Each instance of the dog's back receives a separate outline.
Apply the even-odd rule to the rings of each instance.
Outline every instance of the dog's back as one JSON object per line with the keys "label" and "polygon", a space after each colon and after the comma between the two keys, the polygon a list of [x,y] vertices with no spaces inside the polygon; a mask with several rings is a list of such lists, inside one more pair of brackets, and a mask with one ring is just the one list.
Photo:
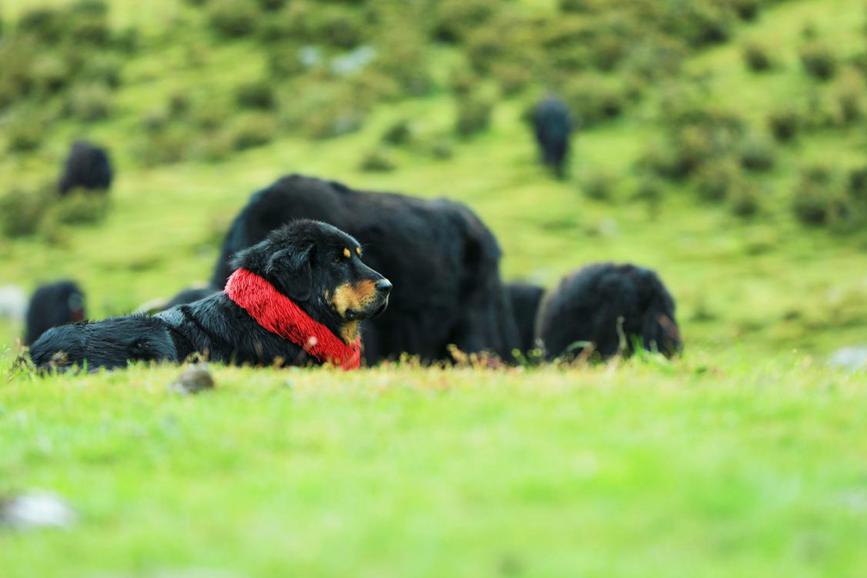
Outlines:
{"label": "dog's back", "polygon": [[95,322],[82,322],[53,328],[44,333],[30,348],[30,356],[35,365],[42,369],[54,368],[63,369],[75,366],[93,369],[101,367],[112,369],[126,366],[129,361],[177,361],[178,355],[168,327],[161,319],[138,315]]}

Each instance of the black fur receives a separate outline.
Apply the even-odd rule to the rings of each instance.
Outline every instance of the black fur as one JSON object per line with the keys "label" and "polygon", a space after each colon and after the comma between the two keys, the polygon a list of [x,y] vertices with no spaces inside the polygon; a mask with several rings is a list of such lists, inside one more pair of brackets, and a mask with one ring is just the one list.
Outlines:
{"label": "black fur", "polygon": [[524,282],[511,282],[506,285],[506,290],[509,298],[520,340],[520,350],[525,356],[536,347],[535,342],[535,328],[537,315],[544,292],[544,287]]}
{"label": "black fur", "polygon": [[[238,364],[269,365],[279,362],[289,365],[301,365],[318,363],[298,346],[266,330],[221,291],[201,300],[169,309],[153,317],[138,315],[64,326],[47,331],[31,348],[31,357],[39,368],[77,366],[119,368],[134,360],[180,362],[196,352],[213,361]],[[275,231],[263,241],[238,255],[234,264],[259,274],[290,298],[315,320],[325,325],[338,335],[347,322],[376,315],[387,305],[390,283],[363,262],[355,252],[358,242],[350,236],[327,224],[301,219]],[[353,283],[367,279],[377,284],[376,299],[363,310],[352,310],[341,316],[324,294],[345,283]],[[349,259],[342,254],[347,247],[352,250]]]}
{"label": "black fur", "polygon": [[58,188],[61,195],[65,195],[72,190],[78,188],[87,190],[104,192],[110,189],[113,178],[113,169],[108,153],[104,148],[86,141],[76,141],[72,145],[64,166],[63,172],[59,181]]}
{"label": "black fur", "polygon": [[553,170],[555,175],[562,178],[566,173],[565,167],[569,156],[571,135],[574,127],[572,117],[568,107],[563,101],[554,96],[548,96],[537,104],[533,111],[532,119],[536,138],[540,150],[542,162]]}
{"label": "black fur", "polygon": [[[576,357],[585,347],[572,347],[579,342],[591,342],[596,353],[603,358],[617,354],[621,347],[621,334],[625,339],[625,354],[632,354],[634,341],[638,339],[645,349],[658,351],[670,357],[680,350],[682,345],[675,317],[675,301],[657,275],[653,270],[626,264],[599,263],[591,265],[563,278],[558,287],[547,294],[543,300],[537,320],[537,336],[543,343],[547,359]],[[622,330],[617,328],[622,317]]]}
{"label": "black fur", "polygon": [[348,232],[364,244],[368,262],[395,283],[390,309],[365,328],[365,357],[370,364],[406,353],[419,356],[425,362],[449,359],[448,346],[453,343],[466,352],[490,351],[508,360],[518,343],[509,304],[503,291],[499,273],[500,249],[493,235],[471,210],[461,204],[442,199],[424,200],[401,195],[353,190],[339,183],[296,175],[291,175],[254,194],[231,225],[212,279],[213,286],[222,287],[231,271],[230,258],[236,252],[259,241],[272,229],[295,218],[313,218],[328,222]]}
{"label": "black fur", "polygon": [[31,297],[26,314],[26,330],[24,338],[25,345],[30,345],[34,342],[46,331],[53,327],[84,320],[86,316],[85,296],[83,291],[74,280],[62,280],[38,287]]}

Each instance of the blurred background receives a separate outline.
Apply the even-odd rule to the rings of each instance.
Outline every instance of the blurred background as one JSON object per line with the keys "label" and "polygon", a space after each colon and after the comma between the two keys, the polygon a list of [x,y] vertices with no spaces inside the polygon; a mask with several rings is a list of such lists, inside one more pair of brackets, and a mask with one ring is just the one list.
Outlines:
{"label": "blurred background", "polygon": [[[867,8],[862,0],[152,0],[3,0],[0,17],[0,294],[13,296],[0,310],[0,342],[8,355],[23,330],[14,295],[28,295],[37,284],[66,276],[78,280],[88,297],[90,318],[122,313],[208,278],[227,225],[252,192],[291,172],[340,180],[354,187],[457,199],[471,205],[495,232],[504,251],[503,276],[552,285],[566,272],[596,260],[630,261],[657,269],[675,296],[687,351],[807,352],[825,357],[840,347],[867,343],[867,102]],[[565,101],[576,124],[566,174],[560,180],[541,164],[530,121],[533,105],[551,92]],[[107,195],[76,191],[60,197],[58,181],[71,144],[82,138],[106,148],[116,176]]]}

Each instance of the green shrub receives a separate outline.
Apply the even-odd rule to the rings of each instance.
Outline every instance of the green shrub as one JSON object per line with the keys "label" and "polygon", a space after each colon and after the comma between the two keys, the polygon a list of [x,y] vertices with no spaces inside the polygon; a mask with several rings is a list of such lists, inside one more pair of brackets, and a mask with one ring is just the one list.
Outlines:
{"label": "green shrub", "polygon": [[194,144],[192,148],[191,155],[198,159],[209,162],[219,162],[224,160],[232,154],[234,146],[232,140],[232,135],[225,131],[209,132],[202,135]]}
{"label": "green shrub", "polygon": [[405,145],[411,141],[412,137],[412,128],[410,122],[406,119],[400,119],[388,127],[383,134],[381,138],[382,142],[390,145],[399,146]]}
{"label": "green shrub", "polygon": [[794,191],[792,199],[792,208],[798,220],[805,224],[814,226],[828,224],[842,217],[845,206],[844,199],[839,188],[838,178],[835,172],[827,166],[815,166],[804,170]]}
{"label": "green shrub", "polygon": [[97,121],[110,117],[112,105],[111,91],[102,84],[87,84],[74,87],[68,96],[65,106],[65,110],[67,114],[85,121]]}
{"label": "green shrub", "polygon": [[247,36],[253,33],[261,16],[255,3],[250,0],[209,0],[207,10],[208,20],[212,28],[221,35],[231,38]]}
{"label": "green shrub", "polygon": [[93,192],[82,189],[76,189],[51,203],[45,217],[53,224],[68,225],[78,225],[99,223],[104,220],[110,209],[110,197],[105,194],[93,194]]}
{"label": "green shrub", "polygon": [[648,173],[642,173],[639,177],[635,190],[632,196],[633,200],[645,203],[651,215],[656,214],[662,203],[665,191],[665,183],[657,177]]}
{"label": "green shrub", "polygon": [[268,78],[285,79],[293,77],[303,72],[304,68],[298,53],[299,49],[294,46],[283,46],[279,47],[270,47],[266,54],[266,59],[268,74]]}
{"label": "green shrub", "polygon": [[738,17],[745,21],[751,21],[755,19],[760,11],[762,0],[732,0],[732,5]]}
{"label": "green shrub", "polygon": [[99,84],[112,89],[118,88],[122,82],[122,60],[113,54],[101,54],[89,55],[79,77],[94,84]]}
{"label": "green shrub", "polygon": [[611,201],[616,185],[616,180],[612,174],[604,171],[594,171],[583,176],[580,181],[580,188],[584,195],[591,199],[599,201]]}
{"label": "green shrub", "polygon": [[760,172],[769,170],[773,168],[775,163],[775,153],[774,146],[768,139],[755,134],[751,134],[744,138],[739,147],[739,156],[741,165],[745,170]]}
{"label": "green shrub", "polygon": [[192,113],[193,121],[197,127],[208,131],[220,128],[231,115],[230,107],[222,100],[214,98],[209,98],[197,104]]}
{"label": "green shrub", "polygon": [[178,119],[183,117],[190,111],[191,103],[189,96],[182,92],[174,92],[169,95],[166,107],[169,115],[174,119]]}
{"label": "green shrub", "polygon": [[71,5],[65,18],[65,28],[68,32],[68,36],[73,42],[91,44],[97,46],[106,46],[111,39],[111,32],[108,20],[108,6],[103,0],[79,0]]}
{"label": "green shrub", "polygon": [[177,125],[169,124],[163,129],[147,135],[139,154],[140,159],[145,165],[152,166],[177,163],[186,159],[190,149],[190,132],[184,127]]}
{"label": "green shrub", "polygon": [[834,98],[836,101],[841,123],[846,125],[851,124],[861,119],[863,115],[863,106],[864,84],[860,77],[855,74],[846,74],[834,85]]}
{"label": "green shrub", "polygon": [[751,217],[758,213],[761,206],[761,196],[759,188],[756,184],[741,178],[733,189],[730,195],[731,199],[730,210],[737,216],[744,218]]}
{"label": "green shrub", "polygon": [[817,79],[823,81],[831,79],[835,74],[837,70],[837,60],[832,50],[826,45],[818,41],[814,41],[802,46],[799,53],[800,59],[805,72]]}
{"label": "green shrub", "polygon": [[435,4],[432,32],[435,39],[444,42],[462,42],[470,32],[485,27],[499,9],[499,0],[441,0]]}
{"label": "green shrub", "polygon": [[456,98],[456,112],[455,131],[459,136],[466,137],[486,130],[489,126],[494,106],[491,99],[478,93],[472,93],[467,95],[463,95]]}
{"label": "green shrub", "polygon": [[597,125],[605,121],[615,119],[622,114],[627,105],[627,101],[622,86],[593,77],[588,76],[584,77],[579,76],[571,80],[563,87],[562,94],[580,127],[585,128]]}
{"label": "green shrub", "polygon": [[235,95],[235,99],[238,105],[242,108],[264,110],[270,110],[274,108],[276,104],[274,92],[270,83],[264,80],[258,80],[243,84],[236,89]]}
{"label": "green shrub", "polygon": [[387,31],[378,38],[377,47],[377,55],[372,64],[374,71],[392,80],[400,89],[404,93],[417,96],[425,95],[430,89],[433,83],[430,71],[427,48],[423,40],[423,35],[418,25],[412,22],[397,21],[387,26]]}
{"label": "green shrub", "polygon": [[239,118],[232,131],[232,139],[233,147],[237,150],[243,150],[264,145],[272,141],[276,135],[276,120],[272,115],[260,113],[246,115]]}
{"label": "green shrub", "polygon": [[37,39],[43,44],[47,44],[52,45],[58,43],[64,36],[66,28],[65,18],[60,11],[45,7],[35,7],[23,13],[20,18],[17,25],[17,31],[20,33],[30,35]]}
{"label": "green shrub", "polygon": [[742,52],[744,61],[748,68],[754,72],[764,72],[773,68],[774,64],[771,52],[768,47],[757,42],[751,42],[744,47]]}
{"label": "green shrub", "polygon": [[666,4],[666,11],[664,15],[663,30],[685,41],[693,47],[697,47],[724,42],[730,37],[734,22],[735,15],[729,4],[724,2],[716,2],[705,1],[672,2]]}
{"label": "green shrub", "polygon": [[863,166],[849,172],[847,180],[847,192],[851,198],[862,205],[867,206],[867,166]]}
{"label": "green shrub", "polygon": [[377,148],[364,155],[359,165],[359,169],[366,172],[389,172],[395,170],[396,164],[387,151]]}
{"label": "green shrub", "polygon": [[58,93],[65,88],[70,82],[71,78],[71,74],[66,62],[61,58],[55,56],[49,53],[44,53],[35,59],[30,70],[30,81],[34,89],[40,93],[49,95]]}
{"label": "green shrub", "polygon": [[37,232],[48,208],[50,207],[52,200],[46,187],[34,190],[15,189],[5,194],[0,197],[0,231],[6,238],[13,238],[31,235]]}
{"label": "green shrub", "polygon": [[726,199],[732,196],[732,191],[739,186],[742,179],[739,163],[731,159],[722,159],[717,162],[710,162],[701,167],[695,174],[694,182],[696,190],[702,198],[709,201],[718,202]]}
{"label": "green shrub", "polygon": [[767,124],[771,133],[776,140],[783,143],[789,142],[795,139],[802,126],[802,121],[800,113],[794,107],[784,107],[773,111],[768,115]]}
{"label": "green shrub", "polygon": [[7,143],[7,147],[10,152],[17,152],[19,153],[30,152],[38,149],[42,142],[44,132],[38,119],[16,120],[8,125],[6,129]]}

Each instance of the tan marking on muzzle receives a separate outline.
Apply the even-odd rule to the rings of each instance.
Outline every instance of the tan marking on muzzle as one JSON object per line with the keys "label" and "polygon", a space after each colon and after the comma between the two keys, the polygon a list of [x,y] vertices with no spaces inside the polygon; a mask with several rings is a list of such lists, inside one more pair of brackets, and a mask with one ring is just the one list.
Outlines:
{"label": "tan marking on muzzle", "polygon": [[361,311],[372,302],[376,299],[377,292],[374,281],[370,280],[364,280],[354,284],[347,283],[339,286],[335,289],[331,302],[335,310],[344,318],[347,311],[352,310],[357,311]]}

